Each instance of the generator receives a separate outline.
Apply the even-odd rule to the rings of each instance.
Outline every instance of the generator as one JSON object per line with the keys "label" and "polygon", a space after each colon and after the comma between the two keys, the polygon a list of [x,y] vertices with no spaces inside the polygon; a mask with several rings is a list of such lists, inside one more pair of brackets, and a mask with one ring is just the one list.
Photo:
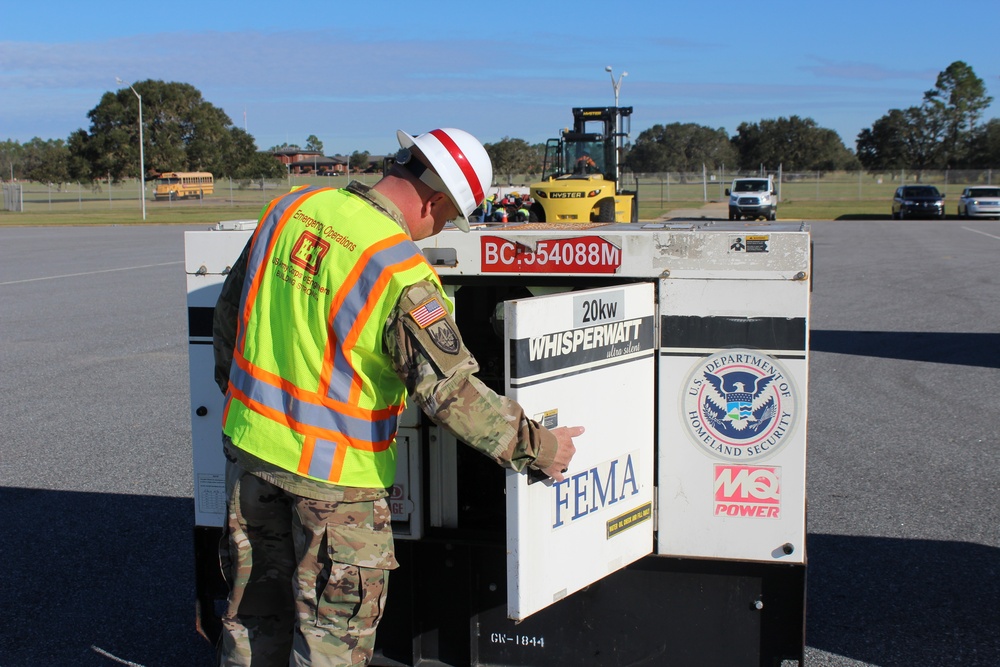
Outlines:
{"label": "generator", "polygon": [[[806,569],[806,454],[811,260],[809,230],[800,222],[668,222],[475,225],[469,234],[452,228],[418,243],[455,305],[455,322],[480,366],[478,377],[494,390],[518,401],[533,418],[548,427],[584,426],[573,461],[561,483],[500,468],[410,406],[399,421],[397,474],[390,496],[398,559],[372,665],[396,666],[718,665],[724,667],[801,664],[804,653]],[[223,397],[213,380],[211,316],[223,279],[251,233],[253,221],[237,221],[186,234],[198,615],[200,628],[210,639],[217,631],[225,593],[215,556],[225,514],[224,465],[220,438]]]}

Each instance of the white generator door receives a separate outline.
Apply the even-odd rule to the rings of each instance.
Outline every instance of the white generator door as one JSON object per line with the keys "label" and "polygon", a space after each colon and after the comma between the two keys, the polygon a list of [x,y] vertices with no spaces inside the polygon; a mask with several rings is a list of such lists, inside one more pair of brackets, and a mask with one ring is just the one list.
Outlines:
{"label": "white generator door", "polygon": [[574,440],[577,450],[563,482],[540,481],[537,475],[508,472],[506,485],[508,617],[519,621],[652,552],[653,547],[654,449],[655,295],[653,283],[640,283],[505,302],[505,358],[506,394],[524,407],[527,414],[548,427],[585,426],[586,432]]}

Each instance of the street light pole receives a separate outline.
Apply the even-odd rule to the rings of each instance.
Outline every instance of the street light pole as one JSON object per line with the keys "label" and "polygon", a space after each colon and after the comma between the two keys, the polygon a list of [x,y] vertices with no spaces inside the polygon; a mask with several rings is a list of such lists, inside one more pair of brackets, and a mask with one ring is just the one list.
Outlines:
{"label": "street light pole", "polygon": [[615,150],[617,154],[617,158],[615,162],[615,171],[614,176],[616,183],[619,178],[619,165],[620,161],[623,157],[622,147],[621,126],[621,118],[618,112],[619,102],[619,95],[622,79],[629,74],[623,71],[616,81],[613,72],[613,68],[609,65],[604,69],[609,73],[613,85],[615,101]]}
{"label": "street light pole", "polygon": [[142,220],[146,220],[145,180],[144,159],[143,119],[142,118],[142,97],[129,82],[116,77],[116,82],[120,84],[123,83],[129,87],[138,99],[139,111],[139,121],[140,175],[139,181],[140,187],[140,196],[142,212]]}
{"label": "street light pole", "polygon": [[628,72],[623,72],[616,81],[613,72],[612,66],[606,66],[605,70],[609,73],[613,85],[615,100],[615,107],[619,107],[619,93],[622,81],[622,78],[627,76]]}

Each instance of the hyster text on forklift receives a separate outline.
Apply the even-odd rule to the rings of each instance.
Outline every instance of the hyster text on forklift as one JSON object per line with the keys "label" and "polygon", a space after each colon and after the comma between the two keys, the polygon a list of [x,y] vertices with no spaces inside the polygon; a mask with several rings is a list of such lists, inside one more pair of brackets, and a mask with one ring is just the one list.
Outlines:
{"label": "hyster text on forklift", "polygon": [[[489,386],[519,402],[545,425],[585,425],[567,480],[555,484],[501,469],[409,407],[400,423],[397,474],[390,496],[400,569],[394,571],[373,665],[526,666],[530,667],[652,665],[742,667],[799,664],[803,660],[806,563],[806,467],[810,266],[809,231],[800,223],[685,223],[481,224],[466,235],[453,228],[419,243],[455,304],[455,319]],[[201,630],[215,634],[225,594],[215,555],[224,517],[224,461],[220,440],[222,397],[213,381],[211,314],[225,275],[251,233],[253,221],[186,234],[198,599]]]}
{"label": "hyster text on forklift", "polygon": [[636,222],[638,218],[637,190],[623,190],[625,142],[629,135],[632,107],[573,108],[574,123],[572,129],[564,129],[559,139],[549,139],[546,146],[542,180],[529,186],[533,203],[530,210],[530,221],[541,222],[587,223],[592,222]]}

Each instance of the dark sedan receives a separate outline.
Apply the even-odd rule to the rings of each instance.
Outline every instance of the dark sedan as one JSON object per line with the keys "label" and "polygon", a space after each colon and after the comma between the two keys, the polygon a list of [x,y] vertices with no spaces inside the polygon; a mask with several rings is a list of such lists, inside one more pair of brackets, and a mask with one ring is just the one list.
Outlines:
{"label": "dark sedan", "polygon": [[892,204],[892,218],[896,220],[907,218],[934,218],[943,219],[945,215],[944,200],[945,196],[938,191],[936,187],[927,185],[915,185],[913,186],[901,186],[896,190]]}

